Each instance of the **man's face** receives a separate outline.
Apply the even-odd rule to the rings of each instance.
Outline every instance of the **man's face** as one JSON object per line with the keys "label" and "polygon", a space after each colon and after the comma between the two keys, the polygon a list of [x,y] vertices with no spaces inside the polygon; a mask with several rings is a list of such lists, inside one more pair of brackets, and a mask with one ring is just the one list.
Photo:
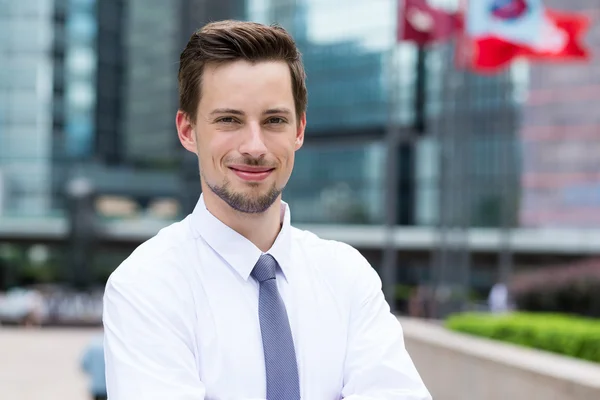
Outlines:
{"label": "man's face", "polygon": [[243,60],[220,65],[206,65],[203,74],[201,94],[196,120],[191,128],[196,142],[193,150],[183,145],[198,155],[204,192],[210,190],[234,209],[247,213],[262,213],[276,201],[289,179],[293,168],[295,151],[299,149],[303,142],[306,120],[303,114],[299,122],[296,116],[289,66],[283,61],[263,62],[252,64]]}

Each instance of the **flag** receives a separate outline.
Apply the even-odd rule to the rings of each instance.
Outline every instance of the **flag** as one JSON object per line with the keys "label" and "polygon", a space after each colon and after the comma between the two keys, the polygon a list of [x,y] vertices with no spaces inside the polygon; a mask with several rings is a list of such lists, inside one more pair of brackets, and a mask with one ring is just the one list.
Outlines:
{"label": "flag", "polygon": [[561,12],[545,8],[541,0],[470,0],[467,5],[465,30],[464,35],[459,41],[457,59],[460,65],[480,72],[493,72],[508,66],[514,59],[522,57],[535,61],[559,62],[563,61],[584,60],[589,59],[589,52],[582,43],[582,38],[590,24],[586,16],[577,13]]}
{"label": "flag", "polygon": [[398,22],[397,41],[412,41],[420,45],[426,45],[433,42],[448,40],[452,37],[459,31],[461,24],[460,16],[456,13],[450,13],[437,8],[431,7],[426,0],[398,0]]}
{"label": "flag", "polygon": [[588,30],[591,22],[587,16],[580,14],[547,9],[545,14],[547,19],[550,23],[542,31],[542,36],[547,40],[543,40],[537,48],[531,49],[525,54],[529,59],[537,59],[541,60],[557,58],[564,61],[577,60],[590,60],[590,53],[583,43],[583,38]]}

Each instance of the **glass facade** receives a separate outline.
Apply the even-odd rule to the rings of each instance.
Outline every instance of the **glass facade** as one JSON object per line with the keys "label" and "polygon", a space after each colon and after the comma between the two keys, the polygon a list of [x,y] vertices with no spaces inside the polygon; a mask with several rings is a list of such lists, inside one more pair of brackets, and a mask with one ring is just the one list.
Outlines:
{"label": "glass facade", "polygon": [[325,146],[313,146],[308,144],[297,153],[293,175],[283,195],[293,211],[293,217],[296,222],[311,223],[341,223],[364,224],[382,223],[384,219],[382,204],[383,170],[385,159],[385,151],[381,143],[338,144]]}
{"label": "glass facade", "polygon": [[0,173],[1,177],[0,196],[0,215],[43,214],[50,212],[50,174],[52,147],[51,135],[52,123],[52,92],[53,78],[52,47],[54,31],[53,26],[53,2],[49,0],[18,2],[5,0],[0,2],[0,95]]}
{"label": "glass facade", "polygon": [[66,183],[77,170],[94,159],[98,134],[97,118],[98,96],[98,25],[98,6],[95,0],[54,0],[51,17],[54,36],[51,50],[53,70],[52,115],[52,132],[51,194],[50,201],[55,212],[64,213]]}
{"label": "glass facade", "polygon": [[97,91],[96,81],[98,65],[96,0],[70,0],[67,5],[65,31],[65,98],[64,96],[65,122],[64,156],[69,159],[82,159],[89,158],[94,150],[94,142],[96,134],[96,113]]}
{"label": "glass facade", "polygon": [[126,79],[124,131],[124,146],[127,160],[140,166],[151,167],[171,162],[180,154],[179,150],[174,122],[174,116],[177,109],[177,79],[179,48],[181,34],[180,29],[181,10],[182,2],[167,2],[159,0],[129,0],[127,9],[128,21],[126,28]]}
{"label": "glass facade", "polygon": [[96,82],[97,94],[95,123],[96,127],[96,135],[94,143],[94,151],[95,157],[106,165],[113,166],[122,164],[125,160],[122,133],[123,129],[124,103],[124,97],[127,80],[125,76],[126,64],[125,30],[128,25],[125,12],[126,0],[114,0],[109,2],[101,1],[97,3],[97,24],[98,28],[97,41],[97,55],[98,60]]}
{"label": "glass facade", "polygon": [[459,72],[451,72],[447,79],[449,83],[445,89],[446,93],[443,97],[443,112],[440,118],[437,135],[438,145],[443,148],[438,186],[444,189],[439,210],[446,213],[446,221],[452,225],[458,225],[482,227],[496,227],[504,224],[515,225],[518,202],[518,177],[520,173],[518,126],[520,101],[517,95],[526,82],[520,82],[514,73],[523,67],[517,64],[512,70],[490,77],[485,77]]}

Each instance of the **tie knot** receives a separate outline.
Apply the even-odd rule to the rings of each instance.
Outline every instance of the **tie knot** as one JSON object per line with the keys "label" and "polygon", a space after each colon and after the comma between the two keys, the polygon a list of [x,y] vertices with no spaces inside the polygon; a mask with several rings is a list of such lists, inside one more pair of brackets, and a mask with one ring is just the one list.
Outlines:
{"label": "tie knot", "polygon": [[277,262],[274,257],[268,254],[262,254],[253,269],[251,275],[259,282],[263,282],[270,279],[275,279],[276,273]]}

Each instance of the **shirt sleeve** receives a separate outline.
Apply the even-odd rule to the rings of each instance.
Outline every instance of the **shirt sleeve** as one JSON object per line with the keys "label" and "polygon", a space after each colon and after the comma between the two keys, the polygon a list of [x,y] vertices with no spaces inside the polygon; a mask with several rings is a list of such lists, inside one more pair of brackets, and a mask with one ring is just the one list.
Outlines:
{"label": "shirt sleeve", "polygon": [[341,396],[346,400],[432,400],[431,396],[424,384],[405,347],[402,328],[397,318],[390,312],[390,308],[383,295],[381,281],[376,272],[358,251],[355,251],[360,267],[351,295],[352,301],[346,362],[344,368],[344,384]]}
{"label": "shirt sleeve", "polygon": [[105,288],[103,318],[107,392],[110,400],[203,400],[205,396],[205,388],[199,377],[196,364],[189,318],[185,318],[178,304],[181,295],[176,288],[171,288],[163,281],[145,276],[140,276],[135,279],[111,276]]}

